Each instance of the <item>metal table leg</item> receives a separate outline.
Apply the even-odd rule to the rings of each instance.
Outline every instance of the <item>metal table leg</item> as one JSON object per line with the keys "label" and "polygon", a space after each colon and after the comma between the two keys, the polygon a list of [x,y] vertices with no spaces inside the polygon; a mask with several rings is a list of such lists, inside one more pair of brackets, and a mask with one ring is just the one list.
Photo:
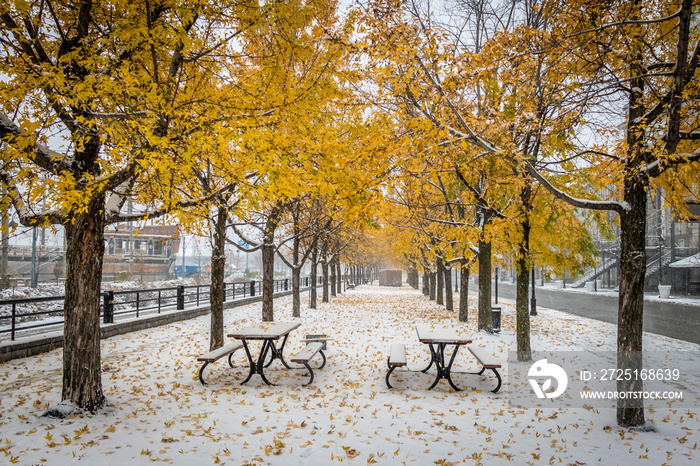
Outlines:
{"label": "metal table leg", "polygon": [[456,391],[462,391],[453,382],[451,378],[451,368],[456,357],[458,350],[461,345],[457,344],[446,366],[445,363],[445,349],[448,344],[439,343],[437,346],[437,350],[431,343],[429,346],[431,353],[431,363],[434,362],[437,370],[437,374],[433,384],[429,387],[429,391],[436,386],[440,379],[445,378],[453,389]]}
{"label": "metal table leg", "polygon": [[274,348],[274,343],[270,340],[263,340],[263,344],[257,362],[254,362],[249,348],[245,339],[242,340],[250,367],[250,371],[247,377],[241,384],[245,384],[251,379],[254,374],[259,374],[263,380],[268,385],[275,385],[266,378],[264,374],[264,362],[270,347]]}
{"label": "metal table leg", "polygon": [[288,337],[288,335],[285,335],[279,348],[275,346],[273,341],[270,339],[270,358],[267,362],[264,367],[269,367],[275,359],[279,359],[282,363],[287,369],[293,369],[285,362],[283,355],[284,348]]}

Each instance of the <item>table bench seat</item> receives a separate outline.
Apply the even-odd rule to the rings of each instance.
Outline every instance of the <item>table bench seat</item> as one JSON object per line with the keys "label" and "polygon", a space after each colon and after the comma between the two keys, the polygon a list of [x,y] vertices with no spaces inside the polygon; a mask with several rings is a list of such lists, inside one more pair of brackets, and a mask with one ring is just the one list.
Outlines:
{"label": "table bench seat", "polygon": [[392,343],[390,349],[390,353],[387,361],[388,369],[389,369],[386,376],[386,381],[387,387],[391,389],[393,388],[390,383],[390,376],[393,371],[398,367],[402,367],[407,366],[407,362],[406,349],[404,344],[398,343]]}
{"label": "table bench seat", "polygon": [[203,385],[207,385],[203,378],[203,372],[207,365],[214,362],[223,357],[228,356],[228,362],[230,367],[233,367],[231,359],[233,353],[239,349],[243,348],[243,343],[240,341],[235,341],[198,357],[197,360],[204,363],[200,369],[199,374],[199,380]]}
{"label": "table bench seat", "polygon": [[291,362],[303,364],[309,372],[310,378],[308,382],[304,386],[311,384],[314,378],[313,371],[309,363],[312,358],[319,354],[324,359],[318,370],[324,367],[326,363],[326,358],[322,350],[324,343],[317,341],[312,341],[290,359]]}
{"label": "table bench seat", "polygon": [[491,393],[496,393],[500,389],[502,382],[501,377],[497,369],[501,368],[502,366],[494,355],[489,351],[486,348],[474,345],[469,345],[467,348],[477,360],[482,367],[481,371],[473,374],[481,375],[486,369],[490,369],[494,373],[497,378],[497,386]]}

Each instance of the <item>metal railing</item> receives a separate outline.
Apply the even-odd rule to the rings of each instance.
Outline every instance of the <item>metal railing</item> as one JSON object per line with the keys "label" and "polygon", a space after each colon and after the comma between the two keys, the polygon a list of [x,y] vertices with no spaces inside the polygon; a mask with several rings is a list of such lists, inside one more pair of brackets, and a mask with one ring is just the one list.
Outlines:
{"label": "metal railing", "polygon": [[[104,323],[113,323],[115,316],[131,316],[138,318],[145,314],[157,314],[185,309],[187,305],[196,307],[210,302],[210,284],[186,286],[182,285],[174,287],[103,292],[100,307],[100,317]],[[16,338],[17,333],[39,328],[62,325],[64,321],[63,308],[64,296],[50,296],[52,297],[7,299],[0,301],[0,335],[9,333],[12,341]],[[224,283],[223,301],[241,299],[247,297],[260,296],[262,292],[262,282],[253,280],[248,282]],[[292,290],[291,279],[281,279],[273,281],[273,292]],[[302,290],[309,289],[309,277],[303,277],[300,284]],[[317,285],[321,285],[323,279],[319,275]]]}

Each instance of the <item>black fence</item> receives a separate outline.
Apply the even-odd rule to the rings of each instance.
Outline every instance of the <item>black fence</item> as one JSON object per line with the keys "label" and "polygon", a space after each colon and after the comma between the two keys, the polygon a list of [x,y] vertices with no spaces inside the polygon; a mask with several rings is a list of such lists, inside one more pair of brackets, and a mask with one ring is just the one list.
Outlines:
{"label": "black fence", "polygon": [[[138,318],[144,314],[151,314],[185,309],[189,305],[199,306],[210,302],[210,284],[187,286],[183,285],[163,288],[103,292],[100,309],[100,317],[104,323],[113,323],[116,316],[132,316]],[[10,339],[14,341],[17,333],[39,328],[60,325],[64,322],[63,308],[64,296],[50,296],[52,297],[8,299],[0,301],[0,334],[10,334]],[[224,283],[223,302],[262,295],[262,281],[250,281],[248,282]],[[273,281],[273,293],[291,290],[291,278]],[[301,280],[301,289],[309,289],[309,278],[304,276]],[[322,284],[322,277],[318,277],[317,287]]]}

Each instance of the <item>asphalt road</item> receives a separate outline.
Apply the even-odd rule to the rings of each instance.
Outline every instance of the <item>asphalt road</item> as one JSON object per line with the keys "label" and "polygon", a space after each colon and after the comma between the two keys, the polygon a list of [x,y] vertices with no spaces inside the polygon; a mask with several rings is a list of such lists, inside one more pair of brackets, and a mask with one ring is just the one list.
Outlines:
{"label": "asphalt road", "polygon": [[[700,306],[675,302],[671,299],[667,301],[654,301],[646,300],[644,304],[644,331],[694,343],[700,344]],[[561,311],[610,323],[617,324],[618,302],[617,296],[595,295],[595,294],[543,288],[537,287],[536,292],[537,306]],[[499,298],[515,300],[515,285],[499,282],[498,288]]]}

